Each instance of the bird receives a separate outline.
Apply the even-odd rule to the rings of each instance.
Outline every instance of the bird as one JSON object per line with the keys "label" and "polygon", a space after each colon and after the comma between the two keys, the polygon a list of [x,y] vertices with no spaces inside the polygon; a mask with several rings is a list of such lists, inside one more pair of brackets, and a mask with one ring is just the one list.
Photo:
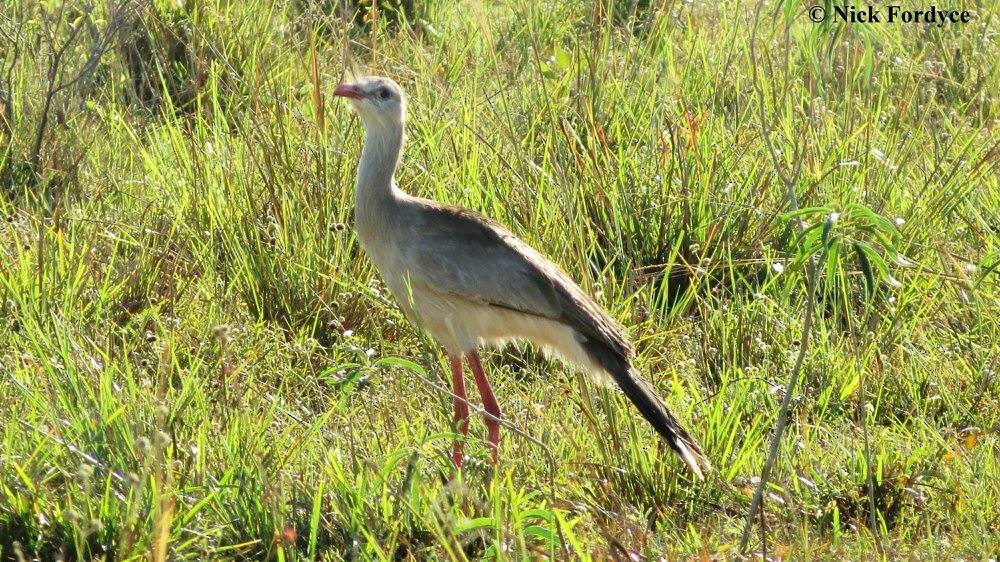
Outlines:
{"label": "bird", "polygon": [[404,151],[407,98],[402,88],[389,77],[369,76],[350,79],[336,86],[333,94],[346,99],[363,124],[365,134],[357,171],[354,215],[356,236],[407,319],[427,332],[443,347],[450,363],[455,428],[464,435],[456,438],[452,450],[452,461],[460,471],[464,460],[464,436],[468,436],[469,405],[464,378],[463,359],[468,363],[484,406],[490,461],[495,465],[499,459],[502,413],[478,354],[480,347],[499,346],[511,341],[527,341],[603,381],[617,386],[699,480],[713,468],[709,459],[634,366],[635,351],[622,328],[559,267],[501,225],[470,210],[408,194],[398,187],[395,176]]}

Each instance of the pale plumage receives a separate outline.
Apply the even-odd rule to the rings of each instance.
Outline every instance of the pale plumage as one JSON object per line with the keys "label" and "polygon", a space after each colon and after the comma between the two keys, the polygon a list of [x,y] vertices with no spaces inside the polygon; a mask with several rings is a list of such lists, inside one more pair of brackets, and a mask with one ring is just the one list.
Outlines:
{"label": "pale plumage", "polygon": [[[632,366],[633,349],[620,326],[555,265],[504,228],[470,211],[409,195],[398,189],[394,177],[404,142],[405,95],[390,79],[374,77],[339,86],[335,94],[349,98],[365,125],[366,137],[358,172],[355,219],[360,242],[408,318],[430,333],[447,351],[452,365],[456,418],[460,430],[466,431],[468,414],[461,363],[463,355],[469,360],[488,413],[499,418],[500,412],[476,354],[477,347],[513,340],[530,340],[602,380],[615,382],[698,477],[712,468],[709,460]],[[495,461],[498,449],[499,425],[488,417],[489,438]],[[462,465],[461,444],[456,442],[454,457],[456,464]]]}

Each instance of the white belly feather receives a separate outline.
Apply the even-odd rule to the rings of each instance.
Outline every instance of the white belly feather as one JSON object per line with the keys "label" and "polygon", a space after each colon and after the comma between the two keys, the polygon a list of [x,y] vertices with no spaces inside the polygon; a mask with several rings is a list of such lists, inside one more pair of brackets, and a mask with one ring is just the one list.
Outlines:
{"label": "white belly feather", "polygon": [[592,360],[581,344],[583,337],[571,327],[557,321],[501,308],[475,303],[465,299],[442,295],[432,290],[422,290],[416,287],[407,287],[400,279],[395,283],[386,281],[406,315],[443,345],[449,353],[458,354],[471,351],[480,346],[498,347],[508,342],[526,340],[540,346],[546,352],[581,369],[603,384],[612,383],[610,375],[599,365]]}

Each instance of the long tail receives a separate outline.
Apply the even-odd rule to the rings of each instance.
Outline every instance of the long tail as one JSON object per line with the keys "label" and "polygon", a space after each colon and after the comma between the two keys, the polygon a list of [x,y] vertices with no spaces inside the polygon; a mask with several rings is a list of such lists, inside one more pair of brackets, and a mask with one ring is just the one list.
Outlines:
{"label": "long tail", "polygon": [[644,417],[699,478],[704,478],[705,473],[712,472],[713,466],[698,444],[681,425],[649,385],[630,368],[617,370],[611,374],[617,384]]}
{"label": "long tail", "polygon": [[678,455],[698,478],[703,479],[706,473],[713,471],[712,464],[699,445],[682,426],[649,384],[642,379],[633,367],[631,361],[631,349],[619,333],[608,330],[594,335],[581,335],[579,342],[592,362],[593,368],[598,368],[615,382],[644,417]]}

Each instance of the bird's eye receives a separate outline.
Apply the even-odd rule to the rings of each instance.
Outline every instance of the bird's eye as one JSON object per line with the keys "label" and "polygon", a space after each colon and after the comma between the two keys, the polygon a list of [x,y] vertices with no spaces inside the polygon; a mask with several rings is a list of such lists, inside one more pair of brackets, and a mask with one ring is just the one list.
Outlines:
{"label": "bird's eye", "polygon": [[383,87],[378,90],[378,95],[381,99],[386,100],[390,98],[391,94],[388,88],[384,87]]}

